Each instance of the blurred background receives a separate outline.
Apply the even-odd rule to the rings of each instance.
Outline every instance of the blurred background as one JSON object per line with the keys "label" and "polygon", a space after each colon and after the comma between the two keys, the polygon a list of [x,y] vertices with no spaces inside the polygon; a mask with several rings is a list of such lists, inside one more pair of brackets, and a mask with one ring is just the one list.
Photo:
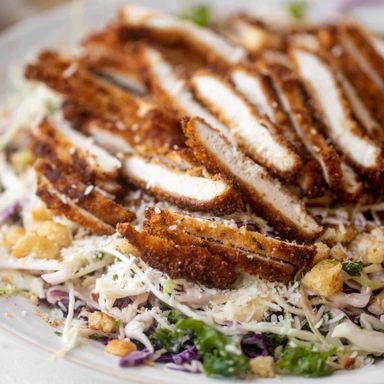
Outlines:
{"label": "blurred background", "polygon": [[72,0],[0,0],[0,30],[1,30],[14,23],[20,20],[42,11],[46,9],[52,8],[66,2],[70,2]]}
{"label": "blurred background", "polygon": [[[294,11],[308,8],[307,16],[311,19],[319,21],[327,21],[340,16],[348,16],[357,17],[362,21],[367,23],[378,32],[384,33],[384,0],[249,0],[249,8],[259,11],[266,7],[270,8],[270,4],[278,4],[282,5],[281,9],[286,9],[290,7]],[[27,18],[33,15],[48,9],[56,7],[65,3],[78,3],[83,4],[91,2],[98,2],[103,5],[113,0],[0,0],[0,31],[20,20]],[[236,7],[236,0],[158,0],[150,2],[152,5],[157,2],[159,9],[171,4],[180,8],[192,3],[201,3],[216,4],[218,10],[220,10],[220,3],[224,1],[228,7],[230,2],[230,8]],[[126,2],[146,3],[148,1],[142,0],[126,0]]]}

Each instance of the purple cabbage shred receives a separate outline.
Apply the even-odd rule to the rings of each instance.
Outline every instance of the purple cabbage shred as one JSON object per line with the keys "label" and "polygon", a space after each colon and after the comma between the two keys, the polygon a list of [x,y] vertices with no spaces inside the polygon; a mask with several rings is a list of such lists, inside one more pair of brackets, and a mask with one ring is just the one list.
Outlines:
{"label": "purple cabbage shred", "polygon": [[125,356],[120,359],[119,364],[120,367],[130,367],[142,365],[148,358],[151,354],[147,349],[143,349],[145,350],[138,351],[134,351]]}
{"label": "purple cabbage shred", "polygon": [[241,341],[241,348],[243,352],[246,356],[250,358],[254,358],[258,356],[266,356],[270,354],[269,352],[267,343],[266,343],[262,334],[251,334],[243,337]]}
{"label": "purple cabbage shred", "polygon": [[198,356],[198,352],[197,348],[194,344],[193,346],[189,347],[183,351],[178,353],[174,353],[168,352],[165,353],[156,360],[156,362],[163,363],[174,363],[178,365],[180,365],[191,362],[192,360],[196,360]]}

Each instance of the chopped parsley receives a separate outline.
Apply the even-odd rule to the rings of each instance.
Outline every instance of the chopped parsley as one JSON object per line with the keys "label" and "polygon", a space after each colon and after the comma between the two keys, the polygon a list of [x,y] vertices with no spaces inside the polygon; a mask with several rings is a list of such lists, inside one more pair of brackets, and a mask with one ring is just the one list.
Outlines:
{"label": "chopped parsley", "polygon": [[56,333],[54,334],[60,337],[62,336],[62,332],[58,331],[53,332]]}
{"label": "chopped parsley", "polygon": [[351,276],[360,276],[363,268],[363,263],[361,262],[344,262],[342,265],[342,269],[346,272]]}
{"label": "chopped parsley", "polygon": [[112,278],[115,282],[118,278],[118,274],[113,274]]}
{"label": "chopped parsley", "polygon": [[242,352],[236,353],[237,348],[235,345],[233,338],[227,336],[201,321],[190,318],[185,318],[177,321],[176,328],[185,334],[189,334],[196,345],[199,353],[203,358],[203,366],[205,373],[209,376],[214,376],[233,377],[242,375],[249,371],[249,360]]}
{"label": "chopped parsley", "polygon": [[327,359],[335,354],[336,349],[332,347],[329,351],[323,352],[318,350],[311,344],[307,345],[301,344],[299,345],[292,341],[285,346],[285,347],[280,358],[276,364],[277,368],[285,372],[302,375],[310,377],[318,377],[330,375],[334,371],[326,363]]}
{"label": "chopped parsley", "polygon": [[119,330],[121,324],[121,320],[115,320],[114,323],[115,329],[118,330]]}
{"label": "chopped parsley", "polygon": [[185,19],[191,21],[196,24],[203,27],[207,27],[209,25],[211,18],[211,10],[207,5],[203,4],[197,4],[186,9],[179,14],[179,18]]}

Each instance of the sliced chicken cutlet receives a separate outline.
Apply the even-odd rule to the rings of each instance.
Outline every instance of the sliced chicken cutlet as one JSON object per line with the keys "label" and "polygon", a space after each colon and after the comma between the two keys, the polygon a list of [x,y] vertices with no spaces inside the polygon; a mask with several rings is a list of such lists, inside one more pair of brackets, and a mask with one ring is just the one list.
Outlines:
{"label": "sliced chicken cutlet", "polygon": [[221,63],[226,65],[238,62],[242,60],[246,57],[246,53],[244,49],[235,45],[210,29],[201,27],[189,21],[178,18],[174,16],[133,4],[129,4],[121,8],[119,18],[121,25],[135,33],[166,45],[172,45],[181,44],[191,49],[194,54],[198,53],[204,56],[206,61],[216,63]]}
{"label": "sliced chicken cutlet", "polygon": [[265,218],[282,233],[289,237],[295,237],[303,239],[313,239],[321,233],[322,228],[313,218],[299,199],[288,191],[277,179],[272,178],[264,168],[253,161],[237,149],[233,147],[227,139],[200,118],[193,118],[184,120],[183,129],[188,139],[187,143],[192,149],[196,158],[212,173],[220,172],[228,177],[242,191],[243,195],[255,211]]}
{"label": "sliced chicken cutlet", "polygon": [[370,37],[367,31],[364,30],[362,26],[352,23],[340,24],[339,28],[348,46],[349,51],[353,54],[355,58],[366,73],[384,93],[384,59],[377,50]]}
{"label": "sliced chicken cutlet", "polygon": [[136,231],[130,224],[122,223],[117,226],[118,232],[128,240],[138,251],[142,260],[150,266],[159,270],[165,273],[174,279],[184,278],[190,280],[223,289],[229,288],[236,279],[237,275],[232,265],[227,262],[219,256],[212,254],[208,250],[198,246],[192,245],[180,245],[176,244],[171,240],[151,235],[145,231],[141,232]]}
{"label": "sliced chicken cutlet", "polygon": [[167,238],[180,245],[187,246],[197,246],[206,249],[213,254],[218,256],[230,264],[235,271],[245,273],[263,278],[270,281],[278,281],[287,282],[293,280],[295,274],[297,270],[295,266],[281,261],[265,257],[257,253],[254,253],[236,248],[228,247],[218,243],[193,236],[181,231],[168,231],[165,227],[151,226],[148,231],[152,234],[162,238]]}
{"label": "sliced chicken cutlet", "polygon": [[45,177],[57,192],[68,197],[82,209],[86,210],[105,223],[113,227],[120,222],[130,222],[137,216],[120,205],[106,195],[106,193],[97,186],[84,182],[81,172],[76,172],[58,159],[55,164],[46,160],[38,160],[35,165],[35,169],[37,173]]}
{"label": "sliced chicken cutlet", "polygon": [[177,234],[181,232],[194,237],[228,247],[236,248],[245,252],[255,253],[266,258],[266,266],[270,261],[272,266],[275,260],[287,262],[300,268],[304,268],[311,265],[314,256],[316,252],[315,247],[310,245],[303,245],[295,244],[265,236],[258,232],[248,230],[244,227],[238,228],[229,225],[223,222],[200,218],[185,214],[151,207],[146,210],[144,226],[147,230],[154,234],[158,231],[164,231],[170,235]]}
{"label": "sliced chicken cutlet", "polygon": [[281,134],[276,126],[265,116],[260,115],[257,111],[231,84],[212,72],[200,71],[193,76],[191,80],[191,84],[198,98],[222,120],[229,128],[242,150],[254,160],[265,166],[277,175],[284,177],[291,176],[296,173],[301,166],[302,162],[300,157],[288,142]]}
{"label": "sliced chicken cutlet", "polygon": [[[162,108],[130,94],[98,78],[75,61],[65,59],[56,53],[45,51],[39,55],[36,63],[28,65],[25,74],[27,79],[41,81],[77,104],[86,111],[115,123],[118,129],[125,132],[125,137],[129,142],[131,146],[163,146],[165,140],[164,136],[167,135],[167,151],[171,145],[179,145],[183,143],[179,120]],[[156,142],[158,136],[161,138]]]}
{"label": "sliced chicken cutlet", "polygon": [[72,128],[69,123],[64,120],[59,112],[50,118],[43,120],[38,129],[38,135],[52,142],[69,162],[75,153],[87,163],[87,167],[102,179],[114,179],[117,177],[121,167],[121,162],[101,147],[95,144],[92,139],[80,133]]}
{"label": "sliced chicken cutlet", "polygon": [[353,112],[368,134],[374,139],[378,139],[384,142],[384,109],[380,107],[384,102],[384,93],[380,88],[362,68],[358,61],[348,48],[349,46],[342,34],[336,26],[321,27],[317,32],[317,37],[323,54],[327,56],[328,60],[339,70],[338,75]]}
{"label": "sliced chicken cutlet", "polygon": [[331,67],[317,55],[304,49],[293,48],[291,51],[291,56],[295,63],[298,73],[305,83],[310,94],[316,106],[324,120],[328,134],[338,148],[358,171],[379,183],[383,169],[382,151],[379,145],[366,136],[361,128],[353,118],[347,101],[343,93],[340,85]]}
{"label": "sliced chicken cutlet", "polygon": [[227,22],[226,31],[227,35],[234,41],[245,49],[250,55],[254,56],[267,49],[281,49],[283,46],[283,41],[282,36],[262,21],[254,18],[244,13],[237,14],[229,18]]}
{"label": "sliced chicken cutlet", "polygon": [[73,200],[56,190],[50,182],[42,175],[38,175],[38,184],[36,194],[47,206],[47,207],[58,215],[65,217],[71,221],[80,225],[96,235],[110,235],[115,232],[115,228],[99,219],[92,214],[78,206]]}
{"label": "sliced chicken cutlet", "polygon": [[89,67],[93,71],[99,74],[109,81],[121,87],[139,95],[145,95],[147,91],[146,86],[140,74],[140,68],[137,64],[137,54],[134,43],[130,44],[122,44],[118,37],[118,31],[113,25],[104,30],[90,35],[82,43],[83,49],[81,53],[80,61]]}
{"label": "sliced chicken cutlet", "polygon": [[229,138],[230,134],[228,128],[223,124],[201,104],[195,99],[193,94],[188,85],[187,79],[183,75],[178,73],[174,67],[169,63],[159,51],[148,46],[143,46],[141,50],[141,57],[153,94],[158,101],[166,105],[170,105],[180,117],[191,116],[189,117],[198,116],[202,118]]}
{"label": "sliced chicken cutlet", "polygon": [[303,142],[292,126],[289,116],[284,109],[270,77],[266,74],[244,65],[237,65],[229,71],[230,78],[236,87],[258,111],[261,115],[265,115],[275,124],[281,133],[295,149],[300,155],[303,160],[303,165],[297,176],[297,181],[304,194],[311,196],[315,196],[322,192],[322,188],[323,180],[320,173],[320,168],[314,159],[311,158]]}
{"label": "sliced chicken cutlet", "polygon": [[329,145],[318,126],[318,123],[314,117],[307,99],[308,98],[302,85],[291,69],[277,62],[268,62],[268,70],[272,77],[280,99],[285,109],[289,115],[293,125],[297,133],[301,138],[308,151],[316,161],[320,164],[324,179],[330,188],[334,189],[339,187],[342,172],[341,169],[341,161],[337,153],[332,146]]}
{"label": "sliced chicken cutlet", "polygon": [[203,175],[200,171],[197,176],[190,170],[185,171],[170,166],[165,162],[160,159],[150,159],[135,155],[125,157],[122,171],[124,176],[133,184],[140,188],[146,190],[158,198],[168,201],[180,207],[195,211],[205,211],[219,213],[233,212],[242,205],[240,197],[234,190],[230,183],[218,176],[209,176]]}

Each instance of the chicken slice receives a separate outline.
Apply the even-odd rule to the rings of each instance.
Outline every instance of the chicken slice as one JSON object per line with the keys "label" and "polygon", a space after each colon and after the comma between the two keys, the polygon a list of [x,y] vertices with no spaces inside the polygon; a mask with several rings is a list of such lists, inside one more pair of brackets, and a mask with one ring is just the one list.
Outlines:
{"label": "chicken slice", "polygon": [[44,201],[48,208],[57,214],[65,217],[71,221],[80,225],[95,234],[100,235],[112,235],[116,230],[110,225],[105,223],[87,211],[81,208],[72,200],[66,196],[58,192],[44,176],[38,175],[38,185],[36,195],[43,201]]}
{"label": "chicken slice", "polygon": [[345,41],[345,45],[349,51],[355,58],[366,73],[384,93],[384,59],[376,49],[375,45],[372,42],[367,32],[362,27],[355,24],[350,23],[340,25],[340,29],[342,37]]}
{"label": "chicken slice", "polygon": [[152,267],[165,273],[174,279],[183,278],[219,288],[229,288],[236,279],[237,275],[232,266],[221,257],[213,254],[201,247],[192,245],[180,245],[176,244],[171,240],[151,235],[145,231],[141,232],[136,231],[130,224],[122,223],[117,226],[118,232],[128,240],[138,251],[142,260]]}
{"label": "chicken slice", "polygon": [[153,208],[148,208],[145,213],[146,221],[144,225],[149,232],[152,228],[161,230],[165,230],[171,234],[181,232],[202,239],[222,244],[223,246],[235,248],[247,252],[255,253],[265,257],[287,262],[301,268],[305,268],[305,266],[310,266],[316,251],[314,246],[302,245],[295,244],[268,237],[258,232],[248,230],[244,227],[240,228],[236,228],[222,222],[200,218],[185,214]]}
{"label": "chicken slice", "polygon": [[177,17],[137,5],[130,4],[121,8],[120,13],[120,22],[126,27],[141,32],[145,35],[166,45],[178,43],[183,44],[204,55],[208,61],[221,62],[225,64],[229,64],[241,61],[246,57],[246,52],[240,47],[233,44],[210,29],[201,27],[191,22],[177,18]]}
{"label": "chicken slice", "polygon": [[[341,39],[341,34],[336,27],[329,27],[325,28],[321,28],[317,33],[318,40],[322,48],[322,53],[327,55],[328,60],[339,70],[339,74],[346,80],[341,80],[343,87],[352,109],[356,117],[365,128],[368,134],[372,135],[373,139],[379,139],[384,141],[383,135],[384,129],[384,109],[380,106],[384,104],[384,94],[380,88],[367,74],[361,67],[356,59],[345,46],[345,40]],[[379,129],[376,128],[376,124],[380,125]],[[364,111],[364,106],[369,113]],[[355,90],[356,95],[353,94]]]}
{"label": "chicken slice", "polygon": [[189,117],[197,116],[201,117],[211,125],[222,132],[226,137],[230,138],[230,134],[227,127],[223,124],[194,98],[193,94],[189,88],[186,79],[180,74],[178,74],[171,64],[166,61],[161,53],[157,50],[148,46],[144,46],[141,51],[141,57],[147,73],[152,90],[158,100],[166,105],[171,105],[173,109],[177,112],[180,117],[191,116]]}
{"label": "chicken slice", "polygon": [[189,246],[193,245],[206,249],[213,254],[219,256],[232,265],[234,269],[251,275],[255,275],[270,281],[280,281],[287,282],[292,280],[297,270],[294,266],[285,262],[267,257],[259,253],[255,253],[223,245],[220,243],[193,236],[185,232],[177,230],[170,230],[167,226],[151,225],[151,223],[146,223],[147,231],[153,235],[163,238],[167,238],[180,245]]}
{"label": "chicken slice", "polygon": [[267,49],[281,49],[283,42],[281,36],[262,21],[249,16],[244,13],[238,14],[228,20],[226,32],[230,38],[245,49],[252,55],[256,55]]}
{"label": "chicken slice", "polygon": [[83,177],[80,172],[76,172],[58,159],[54,163],[46,160],[38,160],[35,165],[35,169],[37,173],[45,177],[57,192],[66,196],[73,201],[82,209],[86,210],[105,223],[113,227],[120,222],[131,222],[136,216],[134,213],[129,211],[106,195],[104,191],[100,190],[96,185],[84,183]]}
{"label": "chicken slice", "polygon": [[243,195],[256,212],[265,218],[287,236],[308,239],[314,238],[320,234],[322,228],[308,212],[302,202],[294,195],[287,191],[280,182],[269,175],[266,169],[254,162],[240,151],[232,146],[219,132],[211,127],[200,118],[194,118],[184,121],[183,128],[188,139],[187,143],[192,149],[196,158],[212,173],[220,172],[226,175],[242,191]]}
{"label": "chicken slice", "polygon": [[382,170],[382,152],[380,147],[368,137],[364,134],[361,128],[352,117],[352,115],[339,83],[331,67],[317,55],[303,49],[291,49],[291,56],[296,65],[297,71],[305,83],[325,122],[328,134],[338,148],[345,156],[358,170],[364,174],[373,176],[375,179]]}
{"label": "chicken slice", "polygon": [[293,175],[301,167],[301,159],[298,155],[281,134],[276,126],[266,117],[259,114],[253,106],[249,103],[237,92],[233,86],[222,79],[217,75],[204,71],[200,71],[192,77],[191,82],[193,88],[198,98],[220,118],[229,128],[239,145],[244,151],[248,155],[254,160],[262,164],[278,175],[285,177]]}
{"label": "chicken slice", "polygon": [[154,104],[132,95],[100,79],[87,70],[78,62],[64,59],[55,52],[45,51],[39,55],[36,63],[28,65],[25,74],[27,79],[41,81],[77,104],[86,111],[115,123],[118,129],[125,132],[126,137],[132,146],[146,145],[150,147],[154,145],[154,140],[159,135],[169,134],[169,141],[177,145],[183,142],[179,120],[166,110]]}
{"label": "chicken slice", "polygon": [[123,162],[123,175],[133,184],[140,188],[147,190],[160,199],[166,200],[178,206],[192,210],[214,212],[232,212],[241,206],[239,197],[230,184],[219,177],[206,177],[202,175],[195,175],[191,172],[169,167],[162,161],[156,161],[135,155],[131,156],[127,156]]}
{"label": "chicken slice", "polygon": [[281,134],[292,144],[295,149],[305,161],[300,171],[296,177],[301,189],[306,195],[315,196],[322,190],[322,186],[323,180],[320,173],[321,169],[314,159],[310,156],[303,142],[293,127],[288,114],[284,109],[270,77],[266,74],[242,65],[237,65],[231,69],[229,73],[232,81],[236,87],[247,99],[251,104],[255,106],[260,114],[265,115],[278,127]]}
{"label": "chicken slice", "polygon": [[131,91],[139,95],[144,95],[147,91],[146,86],[139,73],[140,69],[137,62],[135,48],[134,44],[122,44],[118,39],[118,34],[116,28],[109,27],[107,30],[90,35],[83,43],[84,50],[82,51],[80,60],[95,72],[101,75],[108,80],[129,91]]}
{"label": "chicken slice", "polygon": [[338,187],[341,177],[341,164],[340,159],[337,153],[326,141],[326,140],[316,127],[318,123],[314,119],[304,90],[299,80],[295,77],[293,72],[288,68],[276,62],[268,64],[269,72],[273,78],[276,89],[285,109],[290,116],[293,126],[305,145],[309,153],[317,160],[321,167],[324,179],[328,185],[332,188]]}
{"label": "chicken slice", "polygon": [[95,144],[91,138],[87,137],[75,130],[62,118],[61,114],[57,114],[50,118],[50,120],[46,119],[41,123],[38,129],[40,135],[44,136],[54,141],[61,151],[67,151],[70,157],[71,154],[78,153],[80,157],[86,159],[87,162],[92,170],[103,178],[116,178],[121,167],[121,162],[102,148]]}

